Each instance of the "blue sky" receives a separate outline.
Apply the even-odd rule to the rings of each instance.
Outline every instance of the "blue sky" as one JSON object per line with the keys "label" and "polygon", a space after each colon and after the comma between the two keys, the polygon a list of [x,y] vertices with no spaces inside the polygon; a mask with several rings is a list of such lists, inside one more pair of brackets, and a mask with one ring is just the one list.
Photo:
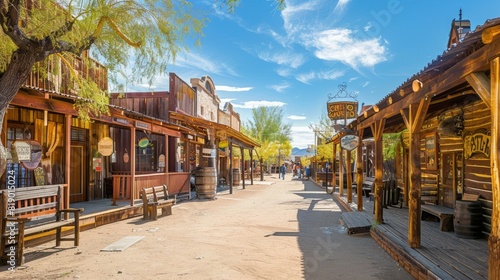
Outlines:
{"label": "blue sky", "polygon": [[[329,96],[339,93],[339,84],[346,83],[349,94],[357,94],[358,103],[372,104],[376,103],[446,50],[452,19],[459,19],[459,9],[462,8],[462,18],[470,20],[472,29],[491,18],[500,17],[500,0],[475,1],[387,0],[380,1],[354,0],[322,0],[310,1],[286,0],[287,7],[280,11],[272,0],[242,0],[233,14],[221,9],[211,1],[194,1],[209,16],[200,47],[192,46],[189,53],[179,55],[168,71],[174,72],[187,82],[194,77],[211,76],[216,86],[216,93],[223,102],[230,101],[245,123],[251,118],[251,109],[257,106],[279,106],[284,110],[286,121],[292,124],[292,146],[302,148],[314,143],[314,134],[308,125],[317,123],[322,115],[326,115],[326,106]],[[156,77],[154,84],[154,91],[168,91],[168,77]],[[129,85],[127,91],[143,91],[152,90],[140,85]]]}

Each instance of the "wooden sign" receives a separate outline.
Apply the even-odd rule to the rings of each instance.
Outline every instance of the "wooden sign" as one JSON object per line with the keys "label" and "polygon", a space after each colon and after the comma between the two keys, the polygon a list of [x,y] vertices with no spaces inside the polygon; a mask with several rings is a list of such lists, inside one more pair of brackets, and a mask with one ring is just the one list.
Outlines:
{"label": "wooden sign", "polygon": [[466,159],[470,158],[473,154],[482,154],[489,159],[491,150],[490,151],[491,141],[491,131],[484,129],[478,129],[477,131],[471,132],[466,133],[464,140],[464,155]]}
{"label": "wooden sign", "polygon": [[355,135],[346,135],[342,137],[340,141],[341,147],[346,150],[351,151],[357,147],[359,143],[359,137]]}
{"label": "wooden sign", "polygon": [[103,137],[98,143],[98,151],[101,155],[105,156],[109,156],[114,152],[114,148],[113,141],[110,137]]}
{"label": "wooden sign", "polygon": [[327,103],[327,105],[328,115],[331,120],[342,120],[356,118],[357,116],[358,106],[358,102],[354,102],[343,101],[339,102],[331,102]]}
{"label": "wooden sign", "polygon": [[435,133],[431,133],[426,135],[425,140],[425,152],[426,168],[430,170],[436,170],[437,168],[437,154],[436,139],[436,135]]}

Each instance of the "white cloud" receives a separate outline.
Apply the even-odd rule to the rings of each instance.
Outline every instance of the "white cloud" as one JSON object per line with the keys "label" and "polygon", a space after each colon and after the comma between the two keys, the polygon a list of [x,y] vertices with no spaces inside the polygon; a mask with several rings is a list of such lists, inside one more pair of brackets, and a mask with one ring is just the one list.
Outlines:
{"label": "white cloud", "polygon": [[285,105],[286,105],[286,103],[278,101],[269,101],[264,100],[260,101],[248,101],[241,104],[233,104],[233,107],[238,108],[251,109],[261,107],[281,107]]}
{"label": "white cloud", "polygon": [[259,58],[267,62],[271,62],[275,63],[279,65],[283,65],[288,66],[295,69],[301,66],[305,61],[305,59],[303,55],[298,53],[293,53],[289,51],[285,52],[281,51],[280,52],[272,54],[268,52],[263,52],[259,54],[258,55]]}
{"label": "white cloud", "polygon": [[284,83],[279,85],[274,85],[268,86],[272,89],[276,90],[278,92],[282,92],[286,89],[290,87],[290,84],[288,83]]}
{"label": "white cloud", "polygon": [[313,72],[308,73],[302,74],[297,75],[296,79],[301,82],[307,84],[308,84],[310,80],[313,80],[316,76],[317,75]]}
{"label": "white cloud", "polygon": [[340,77],[344,76],[344,71],[331,70],[329,71],[315,72],[311,72],[297,75],[296,78],[299,81],[308,85],[310,81],[315,79],[328,80],[334,80]]}
{"label": "white cloud", "polygon": [[367,81],[361,86],[363,87],[367,87],[370,83],[371,82]]}
{"label": "white cloud", "polygon": [[306,118],[306,116],[291,115],[287,117],[287,119],[294,120],[305,120]]}
{"label": "white cloud", "polygon": [[206,56],[204,56],[190,52],[183,55],[177,56],[175,61],[173,65],[181,67],[191,68],[198,69],[202,69],[206,72],[213,74],[223,75],[224,74],[229,74],[233,76],[238,76],[237,73],[224,63],[222,63],[219,61],[212,61]]}
{"label": "white cloud", "polygon": [[303,148],[307,148],[309,144],[310,145],[314,144],[314,133],[309,127],[305,126],[293,126],[291,127],[292,141],[292,146],[294,147]]}
{"label": "white cloud", "polygon": [[219,85],[217,86],[216,87],[216,91],[237,92],[249,91],[254,88],[252,87],[237,87],[229,86]]}
{"label": "white cloud", "polygon": [[361,67],[372,67],[379,63],[387,60],[386,56],[387,52],[386,48],[381,42],[380,38],[365,39],[358,39],[353,36],[354,31],[347,29],[330,29],[313,34],[309,44],[316,49],[315,54],[320,59],[331,61],[339,61],[357,70]]}

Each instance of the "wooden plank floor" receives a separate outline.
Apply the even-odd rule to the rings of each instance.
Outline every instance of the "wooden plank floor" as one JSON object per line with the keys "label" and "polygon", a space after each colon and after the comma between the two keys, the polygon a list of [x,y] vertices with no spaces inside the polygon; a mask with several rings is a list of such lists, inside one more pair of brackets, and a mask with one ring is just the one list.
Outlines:
{"label": "wooden plank floor", "polygon": [[[444,232],[439,230],[439,222],[429,221],[421,221],[421,248],[417,249],[413,249],[408,246],[408,208],[404,206],[401,210],[398,205],[394,207],[383,208],[383,215],[384,223],[380,225],[375,225],[374,230],[379,234],[383,234],[385,240],[390,240],[391,246],[398,247],[397,250],[403,251],[414,257],[414,260],[418,260],[420,264],[439,277],[445,279],[488,279],[488,244],[486,238],[480,239],[466,239],[458,238],[454,232]],[[360,212],[372,223],[374,223],[373,206],[373,202],[364,197],[363,203],[364,207],[364,211]],[[357,205],[350,202],[351,210],[357,211]],[[341,197],[336,193],[336,198],[346,201],[346,196]],[[356,197],[352,201],[357,202]]]}

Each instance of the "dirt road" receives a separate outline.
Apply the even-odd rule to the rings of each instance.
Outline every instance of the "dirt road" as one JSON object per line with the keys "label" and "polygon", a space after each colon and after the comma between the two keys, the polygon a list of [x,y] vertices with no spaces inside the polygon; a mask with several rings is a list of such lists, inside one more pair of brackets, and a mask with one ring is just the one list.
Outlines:
{"label": "dirt road", "polygon": [[[27,249],[25,266],[13,272],[6,271],[5,265],[0,273],[0,279],[288,279],[411,279],[410,275],[387,255],[368,234],[348,235],[339,222],[341,207],[320,188],[310,182],[292,178],[288,173],[286,180],[278,180],[275,175],[266,177],[266,185],[247,186],[246,190],[238,189],[232,194],[219,194],[216,200],[194,200],[176,205],[173,210],[173,215],[146,222],[139,217],[107,225],[81,233],[81,245],[77,248],[71,247],[70,242],[63,242],[61,247],[55,249],[53,242],[37,247]],[[101,252],[103,248],[127,236],[141,236],[141,240],[121,252]]]}

